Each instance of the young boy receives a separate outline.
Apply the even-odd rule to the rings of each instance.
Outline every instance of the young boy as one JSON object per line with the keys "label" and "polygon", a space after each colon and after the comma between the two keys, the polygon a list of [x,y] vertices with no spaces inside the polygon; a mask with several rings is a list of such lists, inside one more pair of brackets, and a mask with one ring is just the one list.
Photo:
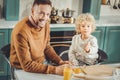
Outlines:
{"label": "young boy", "polygon": [[82,13],[84,14],[80,14],[76,20],[76,32],[77,34],[73,36],[72,41],[72,43],[69,50],[69,59],[74,65],[78,66],[87,65],[91,65],[95,64],[97,57],[98,59],[98,53],[97,55],[98,50],[98,46],[96,37],[92,36],[91,33],[95,31],[96,26],[95,25],[95,20],[93,16],[91,14],[87,13]]}

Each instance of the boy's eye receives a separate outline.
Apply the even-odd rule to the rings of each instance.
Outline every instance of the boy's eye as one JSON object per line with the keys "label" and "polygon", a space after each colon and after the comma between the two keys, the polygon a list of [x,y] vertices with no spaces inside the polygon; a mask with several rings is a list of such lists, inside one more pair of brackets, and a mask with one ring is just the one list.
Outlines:
{"label": "boy's eye", "polygon": [[91,27],[89,25],[86,27]]}

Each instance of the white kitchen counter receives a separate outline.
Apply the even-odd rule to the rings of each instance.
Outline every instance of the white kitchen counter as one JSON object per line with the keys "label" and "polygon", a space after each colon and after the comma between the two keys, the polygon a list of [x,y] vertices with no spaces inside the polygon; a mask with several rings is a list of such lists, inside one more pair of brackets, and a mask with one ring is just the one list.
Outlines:
{"label": "white kitchen counter", "polygon": [[[64,77],[62,76],[52,74],[48,74],[34,73],[26,72],[22,70],[15,70],[15,75],[16,73],[17,80],[64,80]],[[120,63],[117,63],[113,64],[105,64],[111,66],[112,67],[119,68],[120,67]],[[108,77],[104,79],[99,79],[99,80],[113,80],[113,77],[109,76],[111,77]],[[83,79],[72,77],[72,79],[70,80],[85,80]],[[119,76],[120,77],[119,75],[118,77],[120,80]],[[95,79],[94,80],[98,80],[98,79]],[[114,80],[118,80],[119,79],[116,79]],[[93,80],[93,79],[91,79],[89,80]],[[88,80],[90,79],[86,79]]]}
{"label": "white kitchen counter", "polygon": [[106,27],[111,26],[120,26],[120,16],[102,16],[102,18],[101,16],[99,20],[96,20],[97,26],[108,26]]}
{"label": "white kitchen counter", "polygon": [[[17,80],[64,80],[64,77],[59,75],[50,74],[46,74],[34,73],[26,72],[22,70],[15,70],[15,72]],[[70,80],[82,80],[84,79],[77,78],[73,78]]]}
{"label": "white kitchen counter", "polygon": [[[106,27],[113,26],[120,26],[120,16],[102,16],[102,18],[101,16],[99,20],[96,20],[96,24],[98,27],[102,26]],[[14,27],[18,21],[6,21],[3,19],[1,19],[0,22],[0,29],[3,29],[8,28],[6,29],[10,28],[14,28]],[[52,28],[57,27],[73,27],[76,25],[74,24],[51,24],[50,27],[54,27]]]}

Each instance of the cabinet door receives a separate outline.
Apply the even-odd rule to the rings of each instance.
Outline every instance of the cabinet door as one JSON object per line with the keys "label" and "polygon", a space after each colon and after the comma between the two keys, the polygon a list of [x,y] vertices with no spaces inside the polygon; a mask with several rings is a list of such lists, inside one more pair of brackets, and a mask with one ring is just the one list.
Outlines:
{"label": "cabinet door", "polygon": [[9,38],[8,42],[11,43],[11,37],[12,29],[9,29],[9,33],[8,38]]}
{"label": "cabinet door", "polygon": [[94,19],[99,19],[100,14],[101,0],[83,0],[83,11],[81,12],[86,13],[90,13],[96,18]]}
{"label": "cabinet door", "polygon": [[7,80],[8,76],[9,78],[8,73],[8,66],[7,68],[8,64],[7,63],[1,54],[0,55],[0,80]]}
{"label": "cabinet door", "polygon": [[97,27],[94,33],[91,33],[97,38],[98,42],[99,48],[103,50],[104,39],[105,33],[105,27]]}
{"label": "cabinet door", "polygon": [[5,45],[9,44],[8,43],[8,30],[6,29],[0,29],[0,49]]}
{"label": "cabinet door", "polygon": [[5,15],[4,15],[6,20],[18,20],[19,16],[19,0],[4,0],[4,11]]}
{"label": "cabinet door", "polygon": [[105,48],[104,48],[108,55],[108,61],[106,62],[111,63],[115,63],[120,62],[120,26],[115,26],[117,27],[114,26],[112,27],[107,27],[106,31],[105,44]]}
{"label": "cabinet door", "polygon": [[[0,57],[0,80],[3,80],[4,76],[6,79],[7,73],[8,75],[7,70],[8,72],[7,64],[3,57],[2,56],[1,54]],[[8,30],[2,29],[0,29],[0,50],[4,45],[8,44]]]}

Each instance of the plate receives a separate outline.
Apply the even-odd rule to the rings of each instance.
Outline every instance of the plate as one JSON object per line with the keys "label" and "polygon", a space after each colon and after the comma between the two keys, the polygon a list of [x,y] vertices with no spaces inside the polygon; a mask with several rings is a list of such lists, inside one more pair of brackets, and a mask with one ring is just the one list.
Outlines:
{"label": "plate", "polygon": [[81,68],[82,72],[78,74],[73,73],[73,77],[79,78],[87,80],[120,80],[120,68],[111,67],[107,65],[96,65],[92,66],[87,66],[83,68]]}
{"label": "plate", "polygon": [[73,74],[74,77],[83,79],[90,80],[113,80],[113,76],[97,76],[87,75],[83,73],[78,73],[80,74]]}

